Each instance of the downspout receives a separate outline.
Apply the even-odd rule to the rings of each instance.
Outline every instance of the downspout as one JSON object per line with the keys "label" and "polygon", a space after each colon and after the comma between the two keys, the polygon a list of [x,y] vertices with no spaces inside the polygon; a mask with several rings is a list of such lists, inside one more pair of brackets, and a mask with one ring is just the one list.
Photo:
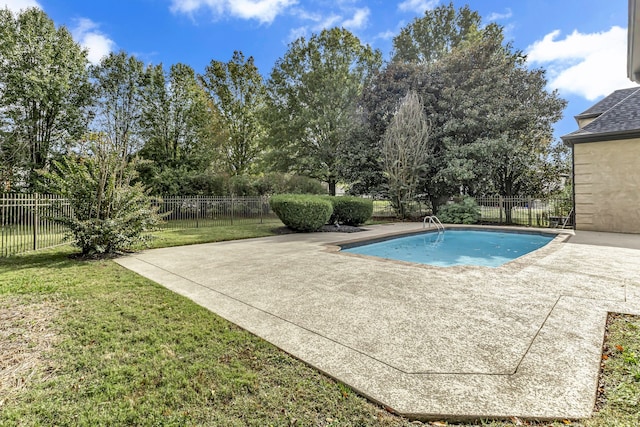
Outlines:
{"label": "downspout", "polygon": [[572,225],[574,232],[576,229],[576,220],[577,216],[576,207],[576,192],[575,169],[575,144],[572,143],[571,147],[572,159],[572,192],[573,210],[573,214]]}

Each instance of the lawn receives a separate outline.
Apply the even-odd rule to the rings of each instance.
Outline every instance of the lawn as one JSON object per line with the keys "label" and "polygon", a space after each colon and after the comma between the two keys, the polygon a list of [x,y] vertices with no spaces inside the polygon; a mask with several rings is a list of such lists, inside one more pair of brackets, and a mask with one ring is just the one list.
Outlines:
{"label": "lawn", "polygon": [[185,229],[176,227],[159,231],[153,233],[154,238],[150,243],[150,247],[155,248],[175,246],[233,240],[260,237],[264,237],[273,235],[273,229],[284,226],[279,219],[265,219],[262,224],[255,223],[236,225],[219,225],[212,227],[186,228]]}
{"label": "lawn", "polygon": [[[93,425],[322,426],[407,426],[415,424],[389,413],[359,396],[345,386],[327,377],[269,344],[190,301],[107,260],[85,261],[69,258],[74,251],[67,246],[0,260],[0,421],[0,425]],[[640,332],[640,319],[618,316],[610,324],[604,364],[605,404],[594,419],[573,425],[600,426],[630,426],[640,424]],[[230,228],[163,231],[153,245],[161,246],[272,235],[273,225],[252,225]],[[503,423],[483,423],[495,426],[518,425],[519,420]]]}

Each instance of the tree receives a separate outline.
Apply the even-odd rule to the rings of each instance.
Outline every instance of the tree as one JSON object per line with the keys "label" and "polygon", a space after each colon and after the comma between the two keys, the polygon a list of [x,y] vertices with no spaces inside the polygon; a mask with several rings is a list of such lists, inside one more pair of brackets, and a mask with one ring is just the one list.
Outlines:
{"label": "tree", "polygon": [[[432,149],[419,190],[428,195],[435,210],[447,198],[462,191],[471,195],[493,194],[512,195],[541,190],[540,174],[536,172],[545,168],[546,154],[552,140],[552,124],[560,118],[565,102],[559,98],[557,92],[547,92],[544,71],[527,69],[524,54],[504,44],[501,32],[484,32],[477,37],[465,41],[433,62],[420,64],[399,62],[390,63],[369,85],[363,97],[363,104],[373,135],[368,145],[374,150],[391,120],[394,102],[409,89],[416,91],[422,99],[424,111],[432,123],[431,143]],[[508,165],[509,173],[499,172],[498,164]]]}
{"label": "tree", "polygon": [[485,28],[481,28],[481,17],[478,12],[471,10],[467,4],[456,11],[452,1],[447,5],[443,5],[430,10],[426,10],[423,17],[415,18],[413,22],[401,29],[400,33],[393,39],[392,62],[430,63],[436,61],[466,41],[472,40],[482,32],[494,32],[498,27],[492,23]]}
{"label": "tree", "polygon": [[[494,194],[508,197],[540,194],[545,186],[543,172],[546,168],[553,139],[553,123],[561,118],[565,103],[555,92],[546,92],[547,83],[543,69],[527,69],[524,55],[512,52],[490,38],[455,51],[437,65],[436,70],[447,77],[448,86],[455,89],[448,90],[440,100],[440,111],[450,111],[446,117],[447,129],[442,136],[449,145],[448,155],[449,166],[439,172],[441,178],[457,182],[472,194]],[[467,160],[463,165],[452,162],[455,158]]]}
{"label": "tree", "polygon": [[264,128],[260,120],[261,111],[264,107],[266,94],[263,79],[254,63],[253,57],[245,58],[242,52],[236,51],[228,63],[212,60],[201,79],[202,84],[208,91],[213,102],[221,114],[223,123],[227,136],[220,148],[223,163],[230,175],[240,175],[249,171],[262,152],[265,135]]}
{"label": "tree", "polygon": [[142,180],[158,194],[177,194],[188,177],[208,170],[215,158],[219,135],[219,117],[207,94],[199,83],[192,68],[183,64],[172,65],[167,74],[161,65],[148,67],[145,76],[140,135],[145,144],[140,152],[141,157],[152,162],[140,162],[139,169]]}
{"label": "tree", "polygon": [[97,97],[95,126],[98,133],[103,135],[111,149],[117,152],[121,161],[127,162],[129,156],[137,152],[142,146],[140,135],[140,123],[142,114],[144,79],[145,75],[143,63],[134,57],[122,52],[116,53],[111,53],[103,58],[98,65],[91,67],[90,71]]}
{"label": "tree", "polygon": [[327,182],[331,194],[335,194],[336,183],[340,178],[341,147],[348,143],[357,104],[365,83],[381,64],[381,53],[367,45],[362,45],[358,38],[345,29],[333,28],[312,36],[308,41],[303,37],[291,43],[285,55],[276,62],[268,81],[269,101],[267,120],[270,125],[271,159],[276,169],[294,171]]}
{"label": "tree", "polygon": [[337,175],[341,177],[344,183],[348,183],[347,192],[354,195],[368,195],[376,197],[385,196],[388,186],[383,171],[383,167],[379,141],[373,137],[374,132],[370,126],[364,109],[359,104],[352,119],[352,126],[344,143],[339,146],[340,160],[337,166]]}
{"label": "tree", "polygon": [[430,149],[429,142],[430,127],[423,110],[422,104],[416,92],[410,91],[405,96],[400,103],[396,112],[385,132],[382,139],[382,149],[384,168],[388,181],[388,193],[392,204],[402,219],[406,217],[406,203],[414,198],[418,186],[419,180],[428,158]]}
{"label": "tree", "polygon": [[52,20],[40,9],[30,8],[15,16],[7,9],[0,10],[0,154],[2,160],[0,177],[8,188],[16,185],[10,183],[16,174],[22,171],[26,172],[26,186],[33,186],[35,177],[34,170],[48,167],[53,156],[68,150],[87,129],[87,110],[92,98],[91,88],[88,80],[86,51],[74,42],[68,30],[64,27],[56,28]]}

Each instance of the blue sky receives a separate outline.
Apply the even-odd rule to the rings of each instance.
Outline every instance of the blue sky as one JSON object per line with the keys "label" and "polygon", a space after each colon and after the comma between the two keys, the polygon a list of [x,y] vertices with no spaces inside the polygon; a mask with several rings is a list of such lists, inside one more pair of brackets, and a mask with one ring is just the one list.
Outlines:
{"label": "blue sky", "polygon": [[[59,25],[64,25],[72,31],[75,39],[89,50],[89,58],[94,62],[110,51],[124,50],[147,63],[162,63],[166,66],[179,62],[186,63],[200,73],[211,60],[229,61],[234,50],[241,50],[247,56],[252,55],[264,77],[268,75],[275,61],[285,53],[289,42],[302,35],[306,36],[332,26],[345,26],[363,41],[382,51],[386,59],[390,55],[393,35],[427,9],[449,2],[434,0],[114,0],[0,0],[0,5],[15,10],[31,6],[40,7]],[[456,1],[456,8],[467,4],[479,12],[486,22],[497,22],[504,27],[507,38],[515,47],[528,53],[530,66],[548,70],[549,88],[559,90],[562,97],[569,101],[563,120],[556,125],[555,134],[560,136],[577,129],[573,116],[583,111],[613,90],[634,85],[626,78],[626,48],[627,0],[480,0]]]}

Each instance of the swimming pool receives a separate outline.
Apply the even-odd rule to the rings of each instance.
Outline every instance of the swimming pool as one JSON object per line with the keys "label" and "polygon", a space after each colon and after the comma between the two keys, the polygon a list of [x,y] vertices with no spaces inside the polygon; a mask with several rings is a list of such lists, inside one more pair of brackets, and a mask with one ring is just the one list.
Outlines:
{"label": "swimming pool", "polygon": [[463,265],[497,267],[542,247],[554,239],[554,235],[542,234],[472,230],[447,230],[443,233],[428,232],[370,243],[366,243],[355,246],[342,246],[342,252],[373,256],[388,259],[405,261],[444,267]]}

